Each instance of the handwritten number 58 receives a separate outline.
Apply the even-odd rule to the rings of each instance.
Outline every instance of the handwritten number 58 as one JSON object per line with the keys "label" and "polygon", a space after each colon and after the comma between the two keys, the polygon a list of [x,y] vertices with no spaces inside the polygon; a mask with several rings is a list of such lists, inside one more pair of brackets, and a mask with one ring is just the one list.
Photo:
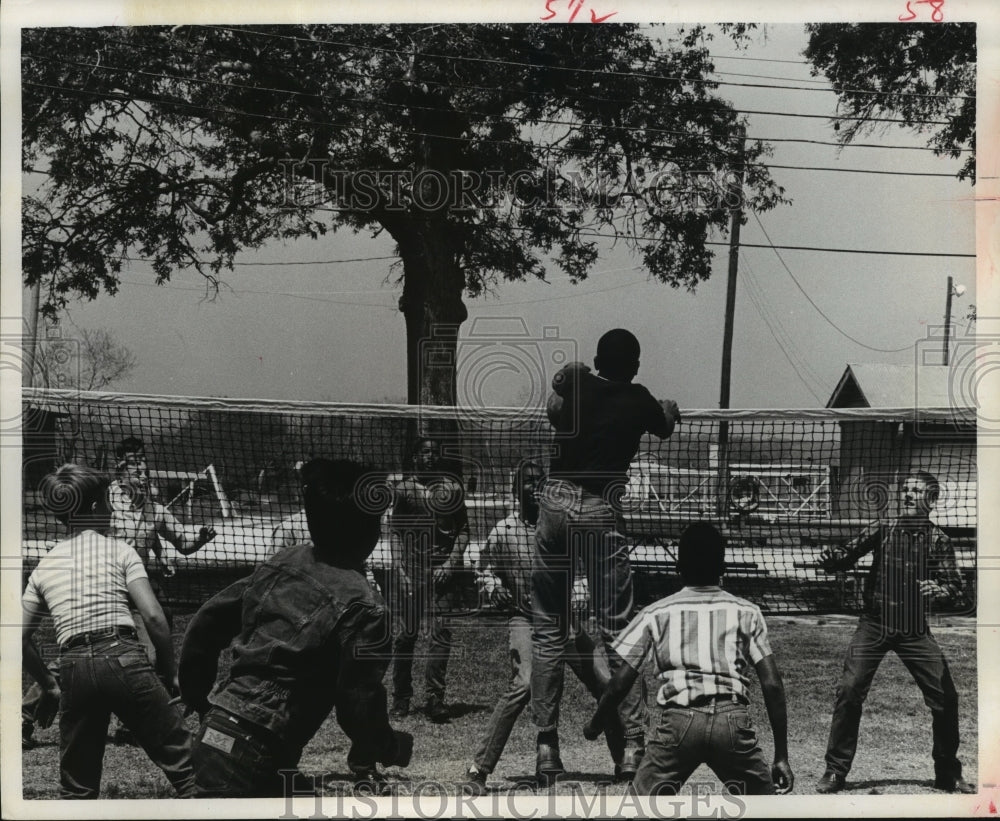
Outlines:
{"label": "handwritten number 58", "polygon": [[930,5],[932,7],[931,18],[933,22],[943,22],[943,7],[946,0],[907,0],[906,5],[906,9],[910,16],[899,15],[898,20],[901,22],[908,22],[916,19],[918,15],[911,7],[911,3]]}

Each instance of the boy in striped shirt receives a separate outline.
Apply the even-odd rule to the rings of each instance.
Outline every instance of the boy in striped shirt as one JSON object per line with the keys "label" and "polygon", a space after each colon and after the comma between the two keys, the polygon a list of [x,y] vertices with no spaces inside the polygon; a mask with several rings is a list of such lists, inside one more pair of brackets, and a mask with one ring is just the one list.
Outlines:
{"label": "boy in striped shirt", "polygon": [[[660,711],[634,782],[638,794],[675,794],[700,764],[707,764],[733,794],[782,794],[791,791],[794,779],[787,757],[787,710],[782,679],[768,643],[766,625],[758,607],[721,589],[719,583],[725,569],[725,542],[721,534],[709,523],[694,523],[685,530],[679,544],[678,565],[684,589],[643,609],[618,637],[613,648],[624,661],[603,694],[596,713],[583,731],[591,741],[599,735],[606,719],[631,689],[647,656],[652,655],[659,683],[657,698]],[[747,668],[752,665],[757,672],[773,733],[775,750],[773,765],[769,770],[747,710],[749,686]]]}
{"label": "boy in striped shirt", "polygon": [[[179,706],[172,702],[166,686],[178,690],[172,643],[165,616],[153,592],[138,554],[126,543],[103,535],[110,527],[109,480],[89,468],[66,464],[43,480],[40,489],[45,505],[67,525],[72,536],[53,547],[30,575],[23,597],[22,657],[25,669],[44,689],[36,714],[40,726],[48,726],[60,709],[60,754],[61,798],[98,798],[106,736],[112,711],[132,731],[150,758],[163,770],[180,796],[189,797],[194,787],[194,773],[190,759],[190,738]],[[51,613],[60,650],[59,679],[47,668],[32,638],[46,612]],[[136,636],[129,604],[136,606],[157,649],[156,672]]]}

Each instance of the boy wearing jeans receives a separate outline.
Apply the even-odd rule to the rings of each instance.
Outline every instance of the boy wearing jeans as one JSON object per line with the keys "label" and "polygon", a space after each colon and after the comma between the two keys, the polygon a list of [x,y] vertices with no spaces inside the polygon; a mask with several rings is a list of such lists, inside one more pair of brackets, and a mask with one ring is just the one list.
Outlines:
{"label": "boy wearing jeans", "polygon": [[[662,439],[670,436],[680,415],[674,401],[657,402],[646,388],[632,382],[639,368],[640,346],[635,336],[623,328],[606,332],[598,342],[595,360],[596,375],[579,362],[568,365],[556,373],[546,411],[555,430],[550,473],[542,491],[532,575],[533,615],[531,694],[533,719],[538,729],[536,775],[540,782],[550,782],[563,772],[557,731],[564,672],[564,655],[570,620],[570,590],[577,561],[582,561],[588,578],[591,600],[612,675],[621,662],[610,650],[613,640],[627,624],[633,609],[632,576],[626,541],[621,532],[621,499],[627,483],[627,472],[644,434],[650,433]],[[627,739],[620,774],[627,780],[634,776],[643,753],[645,707],[640,685],[635,688],[622,705],[621,717]]]}
{"label": "boy wearing jeans", "polygon": [[[477,563],[477,583],[493,604],[513,608],[509,626],[509,653],[512,673],[509,687],[500,698],[467,775],[466,787],[474,794],[485,795],[487,776],[493,772],[519,716],[529,702],[532,663],[530,577],[538,511],[537,488],[545,476],[541,467],[533,462],[523,462],[517,471],[512,488],[519,510],[499,522],[492,530]],[[576,623],[567,648],[567,662],[577,677],[595,698],[599,698],[609,678],[606,666],[600,663],[593,642],[582,626]],[[624,731],[616,715],[608,720],[607,743],[618,772],[624,746]]]}
{"label": "boy wearing jeans", "polygon": [[[102,535],[110,528],[109,481],[89,468],[68,464],[43,479],[40,490],[45,505],[67,525],[72,536],[53,547],[32,572],[22,598],[23,610],[22,646],[24,667],[43,689],[35,715],[41,727],[49,726],[59,708],[61,798],[98,798],[106,736],[111,713],[116,714],[182,797],[190,797],[194,787],[194,774],[190,759],[190,735],[183,726],[183,716],[166,687],[177,693],[176,667],[169,629],[139,556],[128,544]],[[46,610],[53,617],[60,654],[58,681],[43,661],[32,638]],[[156,673],[138,640],[129,605],[136,607],[156,648]]]}
{"label": "boy wearing jeans", "polygon": [[[724,537],[709,523],[695,523],[685,530],[679,544],[678,567],[684,586],[682,590],[643,609],[615,641],[614,650],[622,661],[583,734],[592,741],[599,735],[607,717],[633,686],[645,658],[652,657],[660,685],[656,700],[661,710],[634,781],[637,794],[674,795],[700,764],[707,764],[733,794],[782,794],[791,791],[794,779],[787,757],[787,713],[783,683],[768,642],[766,625],[758,607],[721,589],[719,581],[725,570]],[[774,761],[769,770],[747,710],[749,687],[746,669],[752,665],[758,675],[774,738]]]}

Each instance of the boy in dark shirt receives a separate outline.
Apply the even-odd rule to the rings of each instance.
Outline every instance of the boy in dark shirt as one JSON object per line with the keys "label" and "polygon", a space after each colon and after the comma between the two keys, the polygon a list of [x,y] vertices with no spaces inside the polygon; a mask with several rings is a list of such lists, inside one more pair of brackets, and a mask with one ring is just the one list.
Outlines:
{"label": "boy in dark shirt", "polygon": [[[378,497],[364,490],[372,476],[354,462],[316,459],[304,465],[302,492],[312,542],[282,549],[248,577],[228,587],[203,606],[189,624],[181,652],[180,683],[183,699],[203,717],[193,750],[197,794],[204,797],[281,797],[285,785],[281,771],[294,773],[303,749],[335,706],[338,723],[352,741],[347,763],[359,779],[377,778],[376,762],[406,766],[412,753],[412,737],[390,728],[383,679],[387,665],[389,632],[384,604],[365,579],[364,564],[379,539],[381,511],[362,501]],[[232,642],[233,662],[229,677],[209,703],[220,651]]]}
{"label": "boy in dark shirt", "polygon": [[931,601],[963,603],[963,581],[956,564],[953,546],[945,533],[930,521],[929,514],[939,495],[939,482],[931,473],[914,470],[899,485],[900,516],[889,524],[876,522],[845,547],[826,548],[820,556],[820,566],[829,571],[848,569],[869,552],[874,555],[863,592],[865,607],[847,651],[837,692],[826,756],[826,769],[815,788],[820,794],[833,793],[843,789],[856,752],[862,707],[880,662],[890,650],[895,652],[918,684],[932,715],[933,755],[936,788],[950,792],[973,793],[976,789],[962,779],[962,767],[957,755],[959,743],[958,695],[946,660],[926,621]]}
{"label": "boy in dark shirt", "polygon": [[[631,383],[639,368],[640,345],[634,335],[623,329],[614,329],[600,337],[594,362],[597,375],[580,363],[571,363],[556,374],[546,411],[554,429],[554,451],[549,476],[542,492],[532,576],[533,614],[531,695],[533,718],[538,729],[536,773],[540,781],[549,781],[564,772],[559,752],[557,729],[564,671],[564,652],[570,619],[569,604],[575,557],[581,557],[587,573],[592,602],[613,676],[622,661],[610,648],[617,634],[627,626],[633,610],[632,578],[627,546],[620,527],[621,499],[626,486],[628,469],[643,435],[649,432],[663,439],[671,435],[680,415],[673,401],[657,402],[645,387]],[[634,778],[644,749],[645,706],[641,687],[636,685],[621,704],[620,712],[626,735],[626,747],[621,767],[622,778]]]}

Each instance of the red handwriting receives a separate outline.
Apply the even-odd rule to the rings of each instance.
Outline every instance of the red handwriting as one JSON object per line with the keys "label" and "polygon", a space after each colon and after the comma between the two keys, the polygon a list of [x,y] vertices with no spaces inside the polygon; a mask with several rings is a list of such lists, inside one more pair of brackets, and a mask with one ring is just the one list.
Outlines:
{"label": "red handwriting", "polygon": [[908,22],[916,19],[918,15],[911,7],[911,3],[927,5],[932,6],[931,19],[934,22],[943,22],[943,9],[945,0],[907,0],[906,5],[906,9],[910,16],[899,15],[898,20],[902,22]]}
{"label": "red handwriting", "polygon": [[[568,0],[566,6],[569,15],[568,22],[573,23],[584,4],[584,0]],[[544,21],[548,21],[557,17],[560,13],[553,6],[557,4],[559,0],[546,0],[545,5],[545,9],[548,15],[539,18]],[[590,8],[590,23],[600,23],[617,14],[617,10],[600,16],[594,8]]]}

